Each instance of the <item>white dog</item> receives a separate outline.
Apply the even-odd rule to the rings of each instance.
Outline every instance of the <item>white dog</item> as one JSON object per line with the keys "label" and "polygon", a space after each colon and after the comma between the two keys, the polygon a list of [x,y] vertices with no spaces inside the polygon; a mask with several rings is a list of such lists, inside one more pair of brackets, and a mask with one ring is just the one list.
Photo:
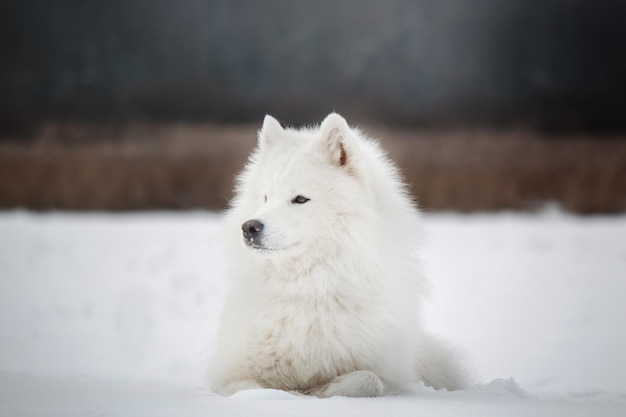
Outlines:
{"label": "white dog", "polygon": [[398,171],[376,144],[348,126],[343,117],[333,113],[326,117],[318,129],[285,129],[273,118],[267,115],[259,135],[259,144],[237,182],[236,194],[226,218],[226,245],[230,286],[224,309],[210,378],[213,390],[225,395],[251,388],[273,388],[324,397],[336,395],[362,397],[410,391],[418,380],[437,388],[457,389],[465,386],[464,374],[450,350],[421,330],[419,310],[426,288],[416,251],[420,237],[419,216],[402,182]]}

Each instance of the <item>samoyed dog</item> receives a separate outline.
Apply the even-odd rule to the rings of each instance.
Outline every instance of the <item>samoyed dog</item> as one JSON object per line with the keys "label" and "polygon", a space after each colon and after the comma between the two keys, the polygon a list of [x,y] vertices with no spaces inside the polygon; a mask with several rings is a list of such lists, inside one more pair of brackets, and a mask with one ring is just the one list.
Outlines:
{"label": "samoyed dog", "polygon": [[326,117],[318,128],[291,129],[282,127],[276,119],[266,116],[258,137],[258,145],[236,183],[236,194],[225,217],[229,288],[223,311],[216,350],[209,376],[213,390],[226,396],[245,389],[270,388],[323,397],[337,396],[368,397],[411,391],[419,381],[436,388],[457,389],[465,386],[465,374],[452,350],[423,331],[419,318],[420,306],[427,290],[417,253],[420,238],[419,215],[401,180],[399,172],[376,143],[350,127],[340,115],[333,113]]}

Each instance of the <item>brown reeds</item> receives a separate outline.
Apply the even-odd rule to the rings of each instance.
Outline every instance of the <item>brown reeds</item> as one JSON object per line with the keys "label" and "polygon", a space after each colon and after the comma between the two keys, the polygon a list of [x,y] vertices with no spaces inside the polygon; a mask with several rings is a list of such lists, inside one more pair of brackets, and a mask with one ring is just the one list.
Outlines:
{"label": "brown reeds", "polygon": [[[135,123],[120,127],[52,122],[44,125],[34,139],[26,143],[8,140],[0,141],[0,209],[14,208],[76,210],[119,210],[199,208],[223,209],[230,198],[234,174],[241,169],[256,141],[256,126],[237,126]],[[378,138],[400,166],[407,182],[422,207],[428,210],[448,210],[471,211],[511,209],[531,209],[547,202],[555,202],[572,211],[583,213],[609,213],[626,211],[626,138],[544,137],[522,131],[419,131],[382,128],[366,129],[367,133]]]}

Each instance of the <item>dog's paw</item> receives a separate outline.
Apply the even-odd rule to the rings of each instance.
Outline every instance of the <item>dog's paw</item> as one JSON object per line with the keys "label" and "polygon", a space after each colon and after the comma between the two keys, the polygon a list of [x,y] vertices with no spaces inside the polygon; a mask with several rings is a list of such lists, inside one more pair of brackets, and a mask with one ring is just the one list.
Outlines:
{"label": "dog's paw", "polygon": [[360,370],[344,374],[336,377],[328,383],[311,391],[310,394],[320,397],[344,396],[347,397],[375,397],[384,395],[384,386],[382,380],[374,373],[370,371]]}

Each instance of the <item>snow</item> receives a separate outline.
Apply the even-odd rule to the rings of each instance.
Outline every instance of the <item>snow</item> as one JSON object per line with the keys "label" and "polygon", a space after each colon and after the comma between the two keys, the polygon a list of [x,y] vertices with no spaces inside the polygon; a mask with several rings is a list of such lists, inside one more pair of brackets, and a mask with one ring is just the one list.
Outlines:
{"label": "snow", "polygon": [[415,393],[374,399],[308,398],[274,390],[251,390],[225,398],[208,391],[204,382],[205,365],[215,335],[225,286],[220,250],[219,214],[204,212],[172,213],[95,214],[0,212],[0,416],[218,416],[269,415],[450,416],[467,415],[626,416],[626,321],[626,215],[581,217],[550,210],[536,214],[430,214],[425,216],[426,232],[423,256],[433,288],[426,310],[428,327],[465,349],[476,370],[478,383],[463,392],[444,392],[417,385]]}

